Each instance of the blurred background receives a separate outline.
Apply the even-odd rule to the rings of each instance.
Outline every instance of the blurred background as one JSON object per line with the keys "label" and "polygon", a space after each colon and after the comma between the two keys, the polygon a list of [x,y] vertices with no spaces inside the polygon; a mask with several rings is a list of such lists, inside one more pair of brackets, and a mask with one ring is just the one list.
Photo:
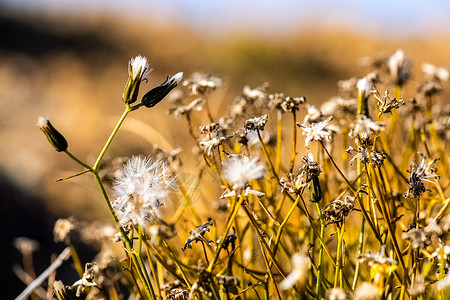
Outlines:
{"label": "blurred background", "polygon": [[[1,268],[0,297],[4,299],[16,297],[25,286],[12,272],[12,266],[21,262],[20,254],[11,242],[15,237],[25,236],[39,241],[41,247],[35,254],[36,273],[40,273],[49,265],[51,253],[57,253],[64,247],[53,242],[52,230],[55,219],[73,215],[84,221],[108,219],[108,213],[92,180],[87,176],[56,184],[54,180],[76,173],[81,169],[64,155],[55,152],[35,125],[39,115],[48,118],[68,140],[70,151],[87,162],[94,160],[124,109],[121,96],[128,75],[127,66],[130,58],[139,54],[147,57],[154,69],[140,91],[146,91],[164,81],[167,75],[182,71],[187,75],[195,71],[209,73],[224,79],[224,87],[212,95],[211,109],[216,116],[241,92],[244,85],[255,87],[269,81],[271,92],[283,92],[291,97],[305,96],[310,104],[321,103],[336,94],[338,80],[366,74],[368,70],[359,66],[359,58],[380,53],[390,55],[400,48],[415,62],[414,77],[421,79],[420,65],[425,62],[450,68],[450,2],[446,1],[264,1],[194,1],[172,0],[163,1],[69,0],[0,0],[0,158],[1,227],[3,231],[0,248],[3,263]],[[155,144],[173,149],[182,146],[186,149],[185,158],[189,157],[191,142],[186,140],[187,131],[185,123],[165,114],[173,104],[164,102],[150,110],[139,111],[132,115],[134,129],[124,127],[107,154],[108,158],[133,154],[149,154]],[[136,131],[150,134],[155,131],[160,133],[150,137],[152,143],[138,135]]]}

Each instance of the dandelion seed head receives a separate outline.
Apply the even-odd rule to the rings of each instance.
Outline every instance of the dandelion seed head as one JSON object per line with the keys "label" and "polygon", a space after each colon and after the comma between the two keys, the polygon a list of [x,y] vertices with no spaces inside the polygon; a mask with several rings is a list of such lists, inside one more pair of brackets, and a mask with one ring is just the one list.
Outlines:
{"label": "dandelion seed head", "polygon": [[158,207],[164,205],[164,199],[167,197],[169,190],[175,188],[175,177],[171,175],[168,166],[160,160],[152,161],[150,157],[134,156],[125,165],[122,170],[122,175],[115,181],[114,188],[117,198],[113,203],[115,210],[122,225],[128,224],[134,226],[138,224],[143,225],[148,219],[159,215]]}
{"label": "dandelion seed head", "polygon": [[246,156],[232,156],[224,164],[223,170],[225,178],[234,190],[243,191],[246,187],[250,180],[259,179],[263,178],[266,173],[266,169],[265,165],[259,162],[259,158],[255,157],[251,158]]}

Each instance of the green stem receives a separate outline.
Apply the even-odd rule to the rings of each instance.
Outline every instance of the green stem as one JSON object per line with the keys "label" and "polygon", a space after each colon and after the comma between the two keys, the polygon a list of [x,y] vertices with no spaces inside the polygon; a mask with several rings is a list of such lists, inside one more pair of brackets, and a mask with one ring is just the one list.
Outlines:
{"label": "green stem", "polygon": [[[138,246],[137,257],[143,272],[144,278],[146,281],[146,285],[148,285],[150,291],[153,298],[154,299],[156,299],[156,296],[153,287],[142,257],[142,247],[143,235],[143,231],[141,225],[139,225],[138,228]],[[149,263],[151,264],[151,262],[149,259]]]}
{"label": "green stem", "polygon": [[119,129],[122,124],[129,113],[134,110],[138,108],[134,107],[131,107],[127,105],[125,110],[108,139],[99,155],[93,167],[91,168],[96,171],[97,171],[100,163],[102,159]]}
{"label": "green stem", "polygon": [[146,283],[143,272],[139,265],[138,259],[133,249],[133,244],[131,240],[128,236],[123,228],[120,224],[120,222],[110,202],[104,187],[98,174],[97,170],[94,170],[93,173],[96,181],[100,189],[101,193],[116,224],[129,251],[130,252],[133,264],[135,266],[136,270],[149,298],[150,299],[154,299],[150,290]]}
{"label": "green stem", "polygon": [[73,160],[82,166],[87,169],[87,170],[92,172],[93,169],[88,165],[83,162],[76,157],[67,150],[63,151]]}

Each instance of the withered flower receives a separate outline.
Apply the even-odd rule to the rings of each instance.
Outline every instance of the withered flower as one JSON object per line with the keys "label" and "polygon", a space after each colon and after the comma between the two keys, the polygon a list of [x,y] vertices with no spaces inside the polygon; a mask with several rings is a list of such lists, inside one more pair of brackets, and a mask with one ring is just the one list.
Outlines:
{"label": "withered flower", "polygon": [[215,242],[211,240],[207,240],[204,236],[206,232],[210,232],[210,230],[207,226],[211,226],[215,223],[211,222],[207,222],[207,223],[198,226],[197,225],[195,230],[190,230],[190,235],[187,239],[184,246],[182,248],[183,253],[187,248],[192,249],[192,243],[195,242],[195,243],[200,242],[205,243],[209,245]]}
{"label": "withered flower", "polygon": [[438,160],[436,159],[432,160],[427,163],[428,156],[421,154],[423,157],[422,161],[419,165],[414,161],[411,163],[410,178],[407,182],[409,189],[405,194],[405,197],[408,197],[412,195],[415,197],[420,197],[421,194],[428,191],[425,187],[423,181],[435,184],[435,183],[427,178],[440,178],[435,173],[437,169],[431,166]]}
{"label": "withered flower", "polygon": [[255,117],[247,120],[244,126],[246,130],[258,130],[263,131],[266,124],[268,120],[268,115],[265,114],[259,117]]}
{"label": "withered flower", "polygon": [[398,109],[401,105],[405,105],[405,102],[401,99],[396,99],[398,98],[391,99],[390,95],[388,90],[386,90],[384,95],[382,97],[380,94],[377,89],[373,89],[372,92],[375,98],[378,102],[377,101],[377,106],[379,110],[379,117],[382,114],[388,113],[392,114],[392,110],[394,109]]}
{"label": "withered flower", "polygon": [[340,227],[344,219],[351,211],[355,210],[354,202],[355,198],[350,196],[346,196],[344,201],[337,199],[327,204],[322,210],[323,218],[324,216],[325,226],[332,224],[335,224]]}

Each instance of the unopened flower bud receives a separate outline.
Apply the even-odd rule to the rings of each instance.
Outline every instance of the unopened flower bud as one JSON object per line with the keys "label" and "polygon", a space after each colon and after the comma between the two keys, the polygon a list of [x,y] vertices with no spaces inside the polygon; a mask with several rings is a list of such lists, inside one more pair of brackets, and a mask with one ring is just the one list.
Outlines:
{"label": "unopened flower bud", "polygon": [[309,198],[310,202],[316,203],[320,201],[322,198],[322,192],[319,180],[317,175],[313,175],[312,177],[311,175],[311,180],[309,183]]}
{"label": "unopened flower bud", "polygon": [[140,84],[151,71],[152,69],[148,67],[150,66],[146,58],[139,55],[139,56],[135,57],[130,60],[128,69],[129,73],[129,77],[124,89],[123,94],[123,100],[126,104],[130,104],[136,102],[139,91]]}
{"label": "unopened flower bud", "polygon": [[60,152],[62,151],[66,151],[68,147],[68,144],[66,140],[62,134],[57,131],[47,119],[43,117],[39,117],[37,125],[46,136],[48,140],[56,150],[56,151]]}
{"label": "unopened flower bud", "polygon": [[154,88],[145,94],[142,99],[141,102],[143,105],[149,108],[153,107],[161,101],[162,101],[165,96],[172,90],[175,88],[182,78],[183,76],[183,72],[180,72],[175,75],[167,78],[168,79],[159,86]]}

